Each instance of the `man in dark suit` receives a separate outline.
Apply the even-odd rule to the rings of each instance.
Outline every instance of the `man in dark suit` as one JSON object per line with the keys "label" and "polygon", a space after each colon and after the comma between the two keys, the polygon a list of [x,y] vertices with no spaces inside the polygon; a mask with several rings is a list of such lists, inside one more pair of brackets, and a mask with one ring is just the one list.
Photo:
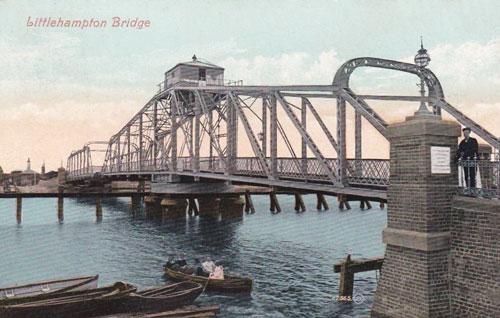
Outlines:
{"label": "man in dark suit", "polygon": [[[464,139],[460,142],[458,150],[458,158],[461,160],[478,160],[478,141],[474,138],[470,137],[471,131],[470,127],[466,127],[461,131],[463,131]],[[466,182],[467,187],[474,188],[476,187],[476,164],[469,161],[464,162],[464,174]]]}

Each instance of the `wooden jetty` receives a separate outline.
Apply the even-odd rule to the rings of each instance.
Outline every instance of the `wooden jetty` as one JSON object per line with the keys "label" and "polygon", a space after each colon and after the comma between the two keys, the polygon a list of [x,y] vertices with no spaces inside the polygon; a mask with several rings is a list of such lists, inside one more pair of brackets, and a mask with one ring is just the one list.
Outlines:
{"label": "wooden jetty", "polygon": [[339,288],[338,295],[340,300],[352,300],[354,285],[354,274],[356,273],[369,271],[376,270],[381,270],[384,259],[383,257],[365,258],[351,260],[351,256],[348,254],[346,258],[342,263],[338,263],[333,265],[334,271],[336,273],[340,273]]}

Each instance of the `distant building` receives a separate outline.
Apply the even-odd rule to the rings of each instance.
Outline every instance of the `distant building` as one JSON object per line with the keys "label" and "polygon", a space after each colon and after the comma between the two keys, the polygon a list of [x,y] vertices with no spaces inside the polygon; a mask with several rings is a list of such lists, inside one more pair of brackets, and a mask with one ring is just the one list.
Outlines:
{"label": "distant building", "polygon": [[46,171],[45,166],[45,161],[44,159],[41,169],[41,175],[45,175],[45,169]]}
{"label": "distant building", "polygon": [[11,183],[17,186],[25,186],[34,185],[38,184],[38,183],[40,179],[40,174],[35,171],[31,170],[31,165],[30,158],[28,158],[27,165],[27,169],[23,171],[21,170],[13,170],[10,174],[8,178],[11,180]]}

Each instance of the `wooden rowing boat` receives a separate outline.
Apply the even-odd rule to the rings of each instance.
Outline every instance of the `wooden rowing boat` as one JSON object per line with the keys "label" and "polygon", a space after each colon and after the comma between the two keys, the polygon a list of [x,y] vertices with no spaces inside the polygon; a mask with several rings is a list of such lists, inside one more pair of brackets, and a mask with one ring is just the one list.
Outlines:
{"label": "wooden rowing boat", "polygon": [[198,283],[190,281],[185,281],[183,282],[177,283],[129,294],[128,296],[123,298],[121,308],[122,312],[156,312],[176,309],[190,304],[203,292],[203,286]]}
{"label": "wooden rowing boat", "polygon": [[184,281],[188,280],[202,284],[206,290],[229,292],[250,292],[252,289],[253,282],[251,278],[242,276],[228,275],[224,274],[224,280],[210,279],[207,277],[188,274],[170,268],[166,266],[164,266],[165,275],[173,280]]}
{"label": "wooden rowing boat", "polygon": [[38,282],[15,286],[0,288],[0,304],[2,306],[3,300],[33,296],[43,294],[51,294],[69,291],[88,290],[88,289],[97,288],[98,280],[98,275],[93,276],[87,276],[68,278]]}
{"label": "wooden rowing boat", "polygon": [[120,311],[120,306],[122,298],[136,291],[136,287],[130,284],[123,282],[118,282],[111,286],[83,291],[77,291],[60,293],[49,295],[42,295],[34,296],[30,301],[4,306],[0,306],[0,317],[5,318],[68,318],[66,317],[78,318],[91,317],[99,315],[113,314]]}

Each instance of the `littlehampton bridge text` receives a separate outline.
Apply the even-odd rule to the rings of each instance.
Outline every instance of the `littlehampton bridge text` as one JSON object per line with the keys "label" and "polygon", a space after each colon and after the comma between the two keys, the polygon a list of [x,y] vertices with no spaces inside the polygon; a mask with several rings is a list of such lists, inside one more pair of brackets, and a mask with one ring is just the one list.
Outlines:
{"label": "littlehampton bridge text", "polygon": [[46,17],[40,17],[34,18],[28,15],[26,26],[30,28],[75,28],[79,29],[94,28],[105,28],[109,26],[113,28],[127,28],[138,29],[149,28],[151,24],[150,20],[144,19],[139,19],[138,17],[132,18],[123,18],[116,16],[108,20],[92,18],[88,19],[69,19]]}

